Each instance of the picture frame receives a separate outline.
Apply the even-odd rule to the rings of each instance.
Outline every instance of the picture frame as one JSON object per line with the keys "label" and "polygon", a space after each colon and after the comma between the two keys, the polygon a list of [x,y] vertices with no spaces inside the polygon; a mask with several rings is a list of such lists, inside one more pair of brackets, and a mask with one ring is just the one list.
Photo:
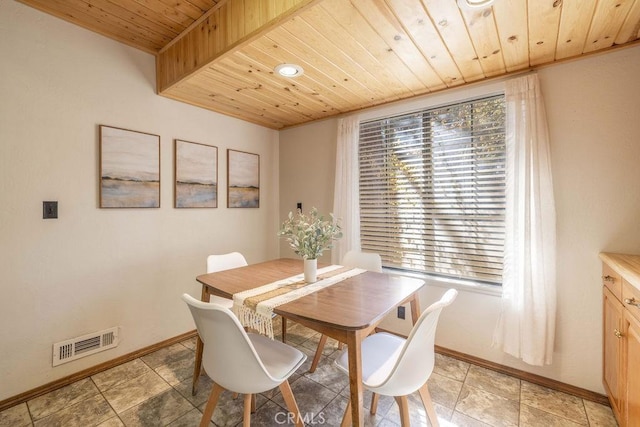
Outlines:
{"label": "picture frame", "polygon": [[178,139],[174,139],[174,166],[175,170],[174,191],[174,208],[217,208],[218,180],[218,147]]}
{"label": "picture frame", "polygon": [[260,196],[260,159],[258,154],[229,149],[227,151],[227,208],[259,208]]}
{"label": "picture frame", "polygon": [[99,125],[99,133],[100,171],[99,200],[100,208],[160,208],[160,136],[152,134],[104,125]]}

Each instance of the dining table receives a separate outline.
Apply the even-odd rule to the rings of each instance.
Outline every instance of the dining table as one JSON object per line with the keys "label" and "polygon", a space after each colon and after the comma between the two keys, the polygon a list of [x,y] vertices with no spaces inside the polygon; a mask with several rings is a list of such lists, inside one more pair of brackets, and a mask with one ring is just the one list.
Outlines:
{"label": "dining table", "polygon": [[[420,315],[418,292],[425,284],[421,279],[383,272],[364,271],[304,296],[278,306],[273,309],[274,313],[346,344],[348,352],[349,376],[349,385],[353,426],[364,426],[362,371],[361,346],[362,340],[375,330],[376,326],[399,305],[410,304],[411,318],[414,324]],[[231,299],[235,294],[283,280],[298,275],[302,275],[304,262],[300,259],[281,258],[223,271],[199,275],[196,279],[202,286],[201,301],[209,302],[210,294]],[[193,393],[197,391],[197,382],[201,372],[203,344],[199,337],[197,341],[193,383]]]}

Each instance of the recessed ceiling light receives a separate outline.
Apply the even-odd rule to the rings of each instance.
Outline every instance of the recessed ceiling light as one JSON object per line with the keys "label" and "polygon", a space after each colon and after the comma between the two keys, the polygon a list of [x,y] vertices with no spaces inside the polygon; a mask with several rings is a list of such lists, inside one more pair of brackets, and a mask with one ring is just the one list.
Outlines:
{"label": "recessed ceiling light", "polygon": [[491,6],[494,2],[494,0],[457,0],[458,7],[463,8],[469,9],[470,8],[482,8]]}
{"label": "recessed ceiling light", "polygon": [[275,67],[275,72],[281,76],[290,78],[297,77],[301,76],[304,72],[303,68],[299,65],[287,63],[283,63]]}

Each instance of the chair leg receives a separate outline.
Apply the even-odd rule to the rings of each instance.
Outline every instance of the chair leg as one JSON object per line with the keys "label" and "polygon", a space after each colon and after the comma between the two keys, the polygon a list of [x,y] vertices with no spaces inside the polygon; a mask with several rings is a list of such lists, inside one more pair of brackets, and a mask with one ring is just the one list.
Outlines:
{"label": "chair leg", "polygon": [[377,393],[373,393],[372,396],[370,410],[370,414],[375,416],[377,409],[379,395]]}
{"label": "chair leg", "polygon": [[323,334],[322,334],[317,347],[315,355],[310,368],[309,371],[311,373],[315,372],[316,369],[320,359],[322,355],[323,349],[325,345],[327,340],[327,336]]}
{"label": "chair leg", "polygon": [[243,427],[250,427],[251,412],[251,408],[252,394],[245,394],[244,397],[244,406],[243,423]]}
{"label": "chair leg", "polygon": [[256,395],[254,394],[252,394],[251,403],[251,413],[255,413],[256,411]]}
{"label": "chair leg", "polygon": [[439,427],[439,423],[435,409],[429,393],[426,381],[425,384],[419,389],[419,393],[429,419],[433,427]]}
{"label": "chair leg", "polygon": [[295,418],[295,423],[296,427],[305,427],[301,415],[294,396],[289,383],[286,379],[279,387],[289,412],[293,414]]}
{"label": "chair leg", "polygon": [[348,400],[344,415],[341,423],[341,427],[347,427],[351,426],[352,422],[351,406],[351,402],[352,401]]}
{"label": "chair leg", "polygon": [[400,413],[401,423],[401,427],[410,427],[410,420],[407,396],[396,396],[395,399],[399,407]]}
{"label": "chair leg", "polygon": [[282,323],[281,321],[282,327],[282,342],[285,343],[286,341],[287,322],[286,318],[282,317],[281,316]]}
{"label": "chair leg", "polygon": [[210,423],[211,419],[221,393],[225,390],[216,383],[214,383],[209,399],[204,409],[203,416],[201,420],[200,427],[208,427]]}

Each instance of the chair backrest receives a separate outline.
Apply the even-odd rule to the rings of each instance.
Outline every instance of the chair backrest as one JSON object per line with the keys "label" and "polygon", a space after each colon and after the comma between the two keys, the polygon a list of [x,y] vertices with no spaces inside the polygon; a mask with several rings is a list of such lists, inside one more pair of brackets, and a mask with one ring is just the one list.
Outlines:
{"label": "chair backrest", "polygon": [[376,272],[382,272],[382,263],[380,255],[373,253],[369,253],[357,251],[351,251],[347,252],[341,262],[342,265],[347,267],[360,268]]}
{"label": "chair backrest", "polygon": [[231,253],[216,255],[212,255],[208,256],[207,261],[207,273],[212,273],[229,269],[241,267],[248,265],[246,260],[242,254],[238,252],[231,252]]}
{"label": "chair backrest", "polygon": [[248,336],[237,318],[229,309],[214,303],[205,303],[194,298],[187,294],[183,294],[182,298],[187,304],[195,321],[198,333],[204,344],[202,363],[209,377],[225,389],[244,394],[260,393],[278,386],[282,382],[273,378],[266,369]]}
{"label": "chair backrest", "polygon": [[381,385],[376,387],[383,394],[394,396],[402,396],[410,394],[419,389],[428,379],[433,371],[435,359],[434,345],[436,329],[440,314],[443,308],[451,304],[457,296],[458,292],[454,289],[449,289],[440,300],[429,306],[421,315],[413,328],[402,349],[394,367],[387,378]]}

